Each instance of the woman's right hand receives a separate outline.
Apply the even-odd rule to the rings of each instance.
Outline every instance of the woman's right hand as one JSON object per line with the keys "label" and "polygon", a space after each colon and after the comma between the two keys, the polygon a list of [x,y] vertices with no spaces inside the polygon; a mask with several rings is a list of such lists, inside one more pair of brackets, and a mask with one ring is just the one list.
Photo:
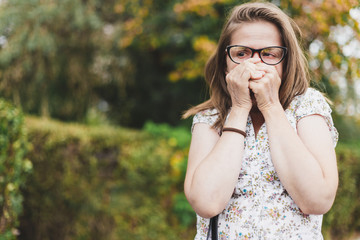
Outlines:
{"label": "woman's right hand", "polygon": [[251,79],[260,79],[264,76],[264,72],[256,70],[255,64],[261,61],[259,58],[251,58],[236,66],[228,72],[226,76],[227,88],[231,97],[232,103],[232,108],[236,107],[243,108],[250,110],[252,106],[252,101],[250,96],[249,81]]}

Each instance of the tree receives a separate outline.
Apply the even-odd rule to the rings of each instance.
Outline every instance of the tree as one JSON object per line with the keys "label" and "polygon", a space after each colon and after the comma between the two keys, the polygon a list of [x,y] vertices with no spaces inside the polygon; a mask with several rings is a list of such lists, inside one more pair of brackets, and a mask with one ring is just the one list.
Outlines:
{"label": "tree", "polygon": [[[3,3],[0,7],[0,82],[0,93],[9,97],[22,106],[25,112],[40,114],[67,120],[84,120],[92,108],[104,113],[114,122],[125,126],[140,127],[148,120],[178,124],[183,110],[204,100],[207,96],[203,75],[203,69],[206,61],[214,50],[227,14],[232,7],[242,2],[231,0],[186,0],[182,1],[138,0],[113,0],[103,2],[99,0],[14,0]],[[313,78],[313,83],[327,92],[340,113],[358,113],[357,107],[359,87],[359,56],[349,49],[359,49],[359,4],[357,0],[340,1],[335,0],[317,1],[274,1],[273,1],[299,24],[304,34],[303,45],[308,55]],[[339,32],[348,32],[345,39],[340,37]]]}
{"label": "tree", "polygon": [[304,34],[304,46],[309,54],[310,67],[316,82],[322,84],[326,91],[334,101],[336,108],[340,113],[353,115],[360,114],[360,109],[354,110],[350,110],[357,107],[360,97],[360,91],[355,88],[360,82],[360,65],[358,64],[360,56],[357,52],[360,50],[360,17],[360,3],[356,0],[343,1],[329,0],[320,2],[306,1],[307,2],[295,0],[291,5],[287,2],[282,2],[281,7],[288,10],[302,29]]}
{"label": "tree", "polygon": [[[360,49],[360,31],[359,24],[360,6],[357,0],[342,1],[330,0],[313,2],[309,0],[305,1],[295,0],[297,1],[272,1],[297,22],[303,32],[302,45],[308,57],[313,86],[327,93],[333,101],[337,111],[341,114],[348,113],[359,114],[360,110],[357,106],[360,92],[359,83],[360,71],[358,51],[349,51],[350,48]],[[159,67],[163,62],[154,61],[154,59],[165,59],[169,68],[161,67],[163,71],[167,72],[167,80],[173,83],[173,87],[181,89],[183,93],[189,85],[184,83],[197,82],[203,82],[203,68],[208,58],[215,49],[222,25],[228,12],[234,6],[242,2],[231,0],[186,0],[180,2],[174,1],[161,8],[145,16],[141,23],[143,31],[132,35],[133,42],[127,39],[125,47],[130,46],[132,53],[140,49],[140,53],[147,56],[140,59],[150,58],[149,62],[156,62]],[[142,75],[134,78],[135,82],[141,82]],[[196,99],[190,97],[187,102],[195,103]],[[153,72],[153,67],[143,71],[149,73]],[[140,96],[145,92],[140,89],[136,89]],[[165,76],[161,76],[162,81],[165,87]],[[151,74],[151,76],[160,76],[159,72]],[[197,99],[197,104],[204,99]],[[204,85],[196,85],[200,89]],[[132,17],[137,18],[135,13]],[[151,5],[148,9],[153,9]]]}
{"label": "tree", "polygon": [[[355,83],[359,84],[360,72],[359,58],[360,40],[360,5],[357,0],[343,1],[330,0],[322,1],[311,1],[295,0],[293,1],[274,1],[300,26],[303,33],[303,46],[308,55],[314,83],[322,85],[321,88],[326,91],[339,107],[348,108],[354,107],[359,99],[359,92],[355,92]],[[184,79],[193,79],[202,74],[198,66],[202,67],[214,48],[216,39],[210,39],[206,37],[200,36],[194,40],[193,48],[196,54],[196,58],[186,60],[179,64],[177,69],[170,75],[170,79],[177,80]],[[214,1],[196,1],[188,0],[175,6],[174,10],[183,15],[192,14],[215,17],[219,15],[212,7]],[[220,1],[215,1],[224,4],[224,2],[238,4],[236,1]],[[344,99],[352,101],[346,106],[343,105]],[[355,47],[354,51],[348,50]],[[340,87],[341,84],[346,87]]]}
{"label": "tree", "polygon": [[[108,69],[117,59],[113,56],[108,56],[107,48],[112,39],[109,40],[105,25],[101,15],[100,1],[62,0],[50,0],[46,1],[34,0],[15,0],[4,2],[0,7],[0,31],[2,35],[3,42],[0,54],[1,82],[1,90],[3,95],[11,98],[27,112],[48,116],[56,117],[65,120],[79,120],[83,118],[96,99],[94,89],[105,84],[110,80],[105,76]],[[113,74],[113,78],[120,82],[120,77]]]}

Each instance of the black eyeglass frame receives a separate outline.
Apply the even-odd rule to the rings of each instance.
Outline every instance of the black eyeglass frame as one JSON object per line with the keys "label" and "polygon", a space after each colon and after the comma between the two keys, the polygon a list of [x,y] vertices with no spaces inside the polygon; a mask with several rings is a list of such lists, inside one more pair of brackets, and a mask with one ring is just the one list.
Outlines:
{"label": "black eyeglass frame", "polygon": [[[239,64],[241,63],[239,62],[234,61],[230,54],[230,49],[233,47],[244,47],[250,49],[252,52],[250,59],[251,58],[253,57],[255,53],[258,53],[260,58],[262,61],[264,63],[268,65],[276,65],[283,61],[287,54],[287,48],[282,46],[269,46],[264,48],[256,49],[249,47],[241,45],[230,45],[226,47],[226,52],[229,57],[234,63]],[[273,64],[266,63],[262,58],[261,53],[262,49],[263,50],[268,48],[280,48],[284,50],[284,53],[282,57],[277,63]]]}

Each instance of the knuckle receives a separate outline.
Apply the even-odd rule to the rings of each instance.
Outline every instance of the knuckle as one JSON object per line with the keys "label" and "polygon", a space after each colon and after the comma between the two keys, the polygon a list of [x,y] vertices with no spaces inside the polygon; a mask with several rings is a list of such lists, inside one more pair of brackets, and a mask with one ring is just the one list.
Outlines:
{"label": "knuckle", "polygon": [[271,79],[275,79],[275,78],[274,74],[270,72],[270,73],[267,74],[267,80],[269,81]]}
{"label": "knuckle", "polygon": [[233,73],[228,73],[230,74],[227,74],[225,78],[227,82],[231,81],[233,77],[232,74]]}

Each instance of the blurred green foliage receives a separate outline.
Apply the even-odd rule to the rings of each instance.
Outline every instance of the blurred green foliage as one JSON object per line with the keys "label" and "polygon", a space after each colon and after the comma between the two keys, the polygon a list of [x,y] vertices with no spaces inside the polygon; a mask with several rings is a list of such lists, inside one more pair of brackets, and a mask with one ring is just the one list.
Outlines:
{"label": "blurred green foliage", "polygon": [[152,123],[148,123],[143,131],[138,131],[107,126],[89,126],[74,124],[65,124],[53,121],[31,117],[26,117],[29,139],[34,146],[27,156],[33,160],[34,172],[27,182],[27,187],[23,189],[24,199],[24,213],[21,218],[20,225],[20,239],[38,240],[75,239],[174,239],[190,239],[194,234],[194,213],[184,197],[183,190],[183,178],[186,166],[188,142],[191,134],[184,129],[171,128],[165,125],[158,126]]}
{"label": "blurred green foliage", "polygon": [[[106,126],[88,126],[76,124],[67,124],[39,118],[27,117],[26,124],[33,147],[27,156],[33,161],[34,168],[33,173],[26,182],[26,188],[21,188],[24,199],[24,211],[20,218],[19,239],[33,240],[88,239],[193,239],[195,232],[195,214],[183,193],[183,183],[185,174],[190,133],[189,129],[171,127],[165,124],[147,123],[142,131]],[[337,148],[340,182],[337,196],[333,208],[324,216],[323,232],[326,239],[347,239],[351,234],[360,230],[359,212],[360,194],[358,183],[360,179],[360,153],[359,142],[347,143],[340,142]]]}
{"label": "blurred green foliage", "polygon": [[96,33],[102,32],[103,22],[96,12],[96,5],[95,1],[89,1],[85,4],[81,1],[76,0],[48,1],[28,1],[16,0],[3,2],[0,6],[0,32],[6,41],[2,47],[0,53],[1,85],[2,95],[9,97],[19,106],[29,113],[33,113],[45,116],[51,116],[66,120],[81,120],[85,115],[92,102],[93,89],[99,79],[91,69],[96,52],[102,51]]}
{"label": "blurred green foliage", "polygon": [[[194,234],[194,214],[183,193],[183,181],[185,174],[190,135],[188,127],[169,127],[178,124],[189,126],[191,120],[180,122],[181,111],[204,100],[208,97],[202,74],[206,61],[215,48],[226,15],[232,6],[246,1],[224,0],[168,0],[13,0],[0,2],[0,95],[10,100],[27,114],[41,115],[66,121],[84,122],[88,125],[68,124],[30,117],[25,118],[32,147],[27,155],[31,162],[24,157],[28,149],[20,111],[0,100],[0,152],[0,240],[16,239],[23,194],[24,212],[20,220],[20,239],[191,239]],[[324,233],[327,239],[346,239],[353,231],[360,231],[359,213],[359,118],[344,115],[358,116],[357,108],[359,99],[356,88],[360,73],[356,51],[346,52],[360,37],[359,21],[353,11],[360,11],[359,0],[340,1],[336,0],[318,1],[303,0],[281,1],[273,1],[298,23],[304,33],[302,44],[308,56],[314,86],[327,93],[334,102],[334,121],[340,133],[340,142],[337,148],[340,178],[339,190],[334,206],[324,219]],[[111,127],[113,123],[142,129],[142,131]],[[31,172],[33,164],[34,170],[23,189],[26,173]],[[349,38],[339,39],[340,34],[347,32]]]}
{"label": "blurred green foliage", "polygon": [[334,204],[330,211],[325,215],[323,223],[324,239],[349,239],[352,234],[360,232],[360,191],[359,187],[360,177],[360,141],[355,142],[339,143],[336,149],[338,163],[339,177],[339,186]]}
{"label": "blurred green foliage", "polygon": [[27,175],[32,171],[32,163],[24,157],[29,148],[26,133],[23,122],[23,116],[21,112],[12,105],[0,99],[0,240],[10,240],[15,239],[18,234],[19,217],[22,211],[23,197],[20,190],[24,186]]}
{"label": "blurred green foliage", "polygon": [[[173,0],[169,1],[151,0],[111,0],[107,1],[93,0],[13,0],[0,2],[0,94],[13,101],[27,113],[51,117],[63,120],[87,122],[93,115],[94,111],[106,116],[112,122],[127,126],[141,128],[148,119],[158,123],[166,122],[172,125],[180,124],[180,114],[188,107],[204,101],[208,96],[202,74],[205,63],[214,50],[224,21],[228,12],[233,6],[247,1],[227,0]],[[358,0],[340,1],[335,0],[319,1],[302,0],[282,1],[273,1],[298,23],[303,33],[302,45],[308,54],[314,85],[329,94],[340,114],[356,114],[358,98],[355,85],[360,75],[360,69],[356,52],[347,50],[354,47],[360,35],[359,22],[355,17],[360,8]]]}

